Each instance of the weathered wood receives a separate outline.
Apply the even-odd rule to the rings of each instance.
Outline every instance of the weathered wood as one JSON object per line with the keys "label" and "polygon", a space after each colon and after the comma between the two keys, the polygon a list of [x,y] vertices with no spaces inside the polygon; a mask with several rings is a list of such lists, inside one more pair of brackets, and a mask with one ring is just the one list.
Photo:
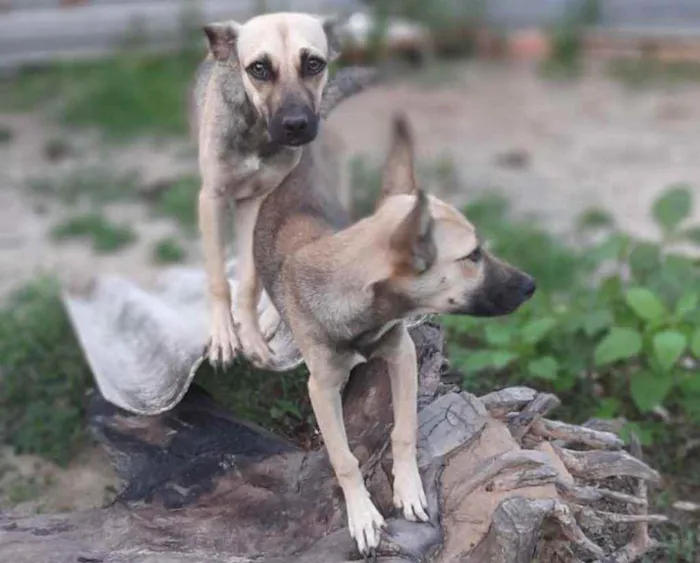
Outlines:
{"label": "weathered wood", "polygon": [[522,411],[512,416],[509,421],[509,426],[511,433],[520,444],[527,433],[528,434],[533,425],[543,416],[553,409],[560,405],[559,399],[554,395],[547,393],[541,393],[536,396],[534,400],[524,407]]}
{"label": "weathered wood", "polygon": [[556,483],[557,488],[562,496],[569,500],[578,504],[592,504],[604,499],[637,506],[647,506],[647,501],[644,497],[627,494],[602,488],[585,486],[573,486],[559,480]]}
{"label": "weathered wood", "polygon": [[[592,486],[613,472],[645,480],[659,477],[649,466],[624,451],[573,451],[550,444],[546,436],[533,436],[532,414],[545,412],[556,401],[538,394],[524,404],[523,391],[504,390],[484,401],[468,393],[437,394],[444,362],[442,334],[437,325],[426,323],[410,329],[417,349],[420,394],[418,457],[431,521],[421,524],[393,517],[390,437],[392,417],[390,386],[383,361],[373,361],[356,367],[344,391],[343,404],[347,434],[374,501],[388,522],[376,555],[379,563],[431,561],[442,563],[526,563],[538,552],[558,557],[571,552],[605,561],[627,563],[653,547],[645,527],[662,519],[646,513],[646,492],[639,489],[635,496]],[[102,510],[26,518],[0,514],[0,561],[56,563],[96,561],[107,563],[346,563],[360,558],[346,528],[342,494],[323,450],[307,451],[219,408],[210,396],[194,385],[174,409],[152,417],[123,412],[95,393],[89,413],[93,433],[106,448],[124,485],[115,502]],[[524,449],[511,434],[506,422],[492,416],[511,408],[522,408],[531,419],[515,426],[526,440],[536,442],[537,450]],[[606,536],[611,523],[645,532],[623,547]],[[635,514],[609,512],[610,500],[638,508]]]}
{"label": "weathered wood", "polygon": [[659,482],[661,478],[658,473],[642,461],[624,451],[574,451],[554,445],[555,450],[567,468],[573,475],[592,480],[600,480],[615,476],[628,476],[655,482]]}
{"label": "weathered wood", "polygon": [[567,445],[572,443],[581,444],[598,449],[609,449],[616,450],[621,449],[624,445],[624,441],[616,435],[610,432],[605,432],[557,421],[542,418],[534,422],[531,429],[532,433],[536,436],[546,438],[550,440],[561,440]]}
{"label": "weathered wood", "polygon": [[504,417],[513,411],[519,410],[534,400],[537,395],[536,391],[527,387],[511,387],[489,393],[480,398],[482,402],[493,417],[498,418]]}

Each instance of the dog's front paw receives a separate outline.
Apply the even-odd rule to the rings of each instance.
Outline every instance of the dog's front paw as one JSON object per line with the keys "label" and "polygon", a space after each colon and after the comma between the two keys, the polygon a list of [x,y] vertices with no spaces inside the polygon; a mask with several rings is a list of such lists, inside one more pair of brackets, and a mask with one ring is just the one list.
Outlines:
{"label": "dog's front paw", "polygon": [[271,361],[273,354],[264,337],[258,327],[251,324],[247,324],[241,323],[238,332],[239,337],[243,354],[247,358],[258,367],[266,367]]}
{"label": "dog's front paw", "polygon": [[414,459],[410,461],[394,461],[394,494],[393,498],[395,507],[403,510],[404,517],[410,521],[428,521],[429,517],[427,511],[427,502],[417,465]]}
{"label": "dog's front paw", "polygon": [[346,500],[349,530],[351,535],[356,542],[360,553],[366,555],[373,551],[379,544],[381,537],[381,530],[385,524],[384,519],[378,511],[372,502],[367,491],[363,491],[361,494],[357,494],[354,498]]}
{"label": "dog's front paw", "polygon": [[212,312],[211,332],[210,339],[207,346],[207,356],[213,367],[225,367],[232,363],[238,352],[240,345],[238,338],[236,334],[235,325],[231,313],[227,307],[215,307]]}

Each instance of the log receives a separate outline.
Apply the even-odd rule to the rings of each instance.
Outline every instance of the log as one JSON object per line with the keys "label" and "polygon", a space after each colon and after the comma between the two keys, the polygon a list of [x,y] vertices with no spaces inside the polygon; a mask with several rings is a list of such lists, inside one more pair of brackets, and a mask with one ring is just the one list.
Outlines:
{"label": "log", "polygon": [[[377,562],[516,563],[532,561],[535,554],[547,554],[548,560],[634,561],[654,546],[646,532],[660,517],[647,513],[646,484],[659,476],[640,459],[622,450],[599,449],[575,451],[550,443],[547,428],[566,429],[567,438],[581,431],[575,426],[540,425],[542,415],[556,402],[552,397],[519,389],[503,390],[480,398],[466,392],[441,393],[440,378],[444,364],[442,331],[438,325],[425,321],[411,329],[419,364],[419,421],[418,458],[431,518],[424,524],[400,519],[392,507],[390,434],[392,426],[390,387],[383,361],[371,361],[355,368],[344,391],[343,404],[348,437],[376,505],[388,521],[376,554]],[[19,563],[205,563],[340,563],[362,560],[346,528],[343,498],[323,449],[307,451],[223,409],[194,382],[177,406],[151,417],[122,410],[94,391],[89,410],[89,425],[95,437],[106,449],[123,484],[115,501],[104,508],[85,512],[24,517],[0,514],[0,561]],[[641,484],[634,492],[613,490],[606,478],[612,474],[627,474]],[[629,545],[605,535],[610,521],[629,530]],[[583,442],[589,447],[609,448],[609,439]],[[634,510],[611,512],[611,500]],[[560,438],[558,429],[550,438]]]}

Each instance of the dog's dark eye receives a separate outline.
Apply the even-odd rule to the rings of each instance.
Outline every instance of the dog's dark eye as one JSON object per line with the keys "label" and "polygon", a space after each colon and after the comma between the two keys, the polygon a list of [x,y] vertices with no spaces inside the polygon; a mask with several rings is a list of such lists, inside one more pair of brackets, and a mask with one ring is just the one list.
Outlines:
{"label": "dog's dark eye", "polygon": [[308,57],[304,62],[303,71],[305,75],[314,75],[318,74],[323,71],[326,66],[326,62],[318,57]]}
{"label": "dog's dark eye", "polygon": [[468,260],[474,263],[478,263],[481,260],[483,252],[481,246],[477,246],[471,253],[461,259],[462,260]]}
{"label": "dog's dark eye", "polygon": [[246,69],[249,75],[258,80],[264,81],[269,79],[271,74],[269,66],[266,62],[260,61],[256,61],[258,62],[251,63]]}

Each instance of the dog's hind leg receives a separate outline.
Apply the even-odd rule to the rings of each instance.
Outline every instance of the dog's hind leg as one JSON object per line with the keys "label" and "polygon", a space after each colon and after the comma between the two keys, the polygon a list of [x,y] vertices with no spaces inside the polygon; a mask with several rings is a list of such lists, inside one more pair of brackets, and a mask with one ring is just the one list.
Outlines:
{"label": "dog's hind leg", "polygon": [[425,521],[429,519],[427,512],[427,502],[417,464],[417,363],[415,347],[403,321],[390,330],[382,339],[379,345],[372,353],[372,357],[380,357],[385,360],[390,378],[395,424],[391,435],[392,445],[394,485],[394,503],[397,508],[402,510],[405,518],[412,521],[418,520]]}
{"label": "dog's hind leg", "polygon": [[311,403],[327,449],[330,461],[345,497],[349,530],[356,542],[360,551],[365,555],[378,546],[381,536],[380,530],[384,523],[384,519],[374,505],[364,484],[357,460],[350,450],[342,416],[341,386],[356,363],[354,354],[341,352],[324,346],[313,345],[304,355],[310,370],[310,376],[308,384]]}

